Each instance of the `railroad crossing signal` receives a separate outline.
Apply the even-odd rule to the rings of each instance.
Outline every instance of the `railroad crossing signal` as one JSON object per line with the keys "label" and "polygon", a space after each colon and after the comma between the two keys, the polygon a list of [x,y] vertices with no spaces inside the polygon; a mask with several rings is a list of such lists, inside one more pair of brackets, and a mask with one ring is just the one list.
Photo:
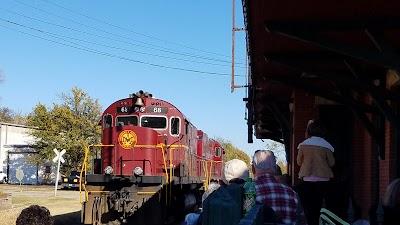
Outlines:
{"label": "railroad crossing signal", "polygon": [[60,167],[60,163],[64,163],[65,161],[62,156],[66,151],[64,148],[60,153],[56,148],[52,150],[55,152],[56,156],[53,160],[54,163],[58,162],[57,171],[57,175],[55,181],[55,197],[56,195],[57,190],[58,182]]}
{"label": "railroad crossing signal", "polygon": [[58,159],[59,161],[60,159],[61,163],[64,163],[65,161],[62,156],[64,153],[65,155],[66,150],[64,149],[60,152],[58,152],[58,150],[56,148],[52,150],[54,151],[56,155],[57,156],[53,158],[53,162],[56,163],[57,163]]}

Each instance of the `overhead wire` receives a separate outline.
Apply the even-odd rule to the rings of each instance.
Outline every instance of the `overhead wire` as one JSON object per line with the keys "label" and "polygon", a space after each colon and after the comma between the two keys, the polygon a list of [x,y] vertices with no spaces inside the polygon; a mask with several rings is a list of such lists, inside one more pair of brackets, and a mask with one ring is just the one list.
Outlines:
{"label": "overhead wire", "polygon": [[[199,64],[203,64],[216,66],[227,67],[231,67],[230,65],[226,65],[214,63],[198,61],[186,59],[184,59],[172,57],[161,55],[154,54],[145,52],[137,51],[129,49],[112,46],[94,42],[89,41],[80,39],[57,34],[50,32],[42,31],[45,33],[50,35],[62,37],[78,41],[100,46],[114,49],[119,50],[147,55],[156,57],[169,59],[181,61],[190,62]],[[245,69],[247,67],[241,66],[234,66],[238,68],[243,68]]]}
{"label": "overhead wire", "polygon": [[[166,56],[162,55],[153,54],[151,53],[138,51],[129,49],[112,46],[94,42],[89,41],[71,37],[41,30],[41,32],[49,35],[61,37],[70,39],[95,45],[114,49],[130,52],[157,57],[181,61],[196,63],[217,66],[226,67],[230,67],[230,65],[226,65],[214,63],[199,61],[192,60],[179,58]],[[6,22],[11,22],[11,21],[3,19],[0,18],[0,20],[2,20]],[[247,67],[241,66],[235,66],[238,68],[245,68]],[[37,28],[32,28],[35,29]]]}
{"label": "overhead wire", "polygon": [[[74,13],[79,15],[93,20],[110,26],[136,34],[142,36],[153,39],[159,41],[160,41],[177,46],[185,48],[202,52],[230,58],[231,56],[226,55],[208,51],[188,46],[169,41],[165,40],[152,36],[135,31],[116,25],[98,19],[87,15],[68,8],[55,3],[47,0],[41,0],[43,1],[63,9]],[[242,59],[236,59],[239,60],[244,60]]]}
{"label": "overhead wire", "polygon": [[112,38],[107,37],[100,35],[94,34],[89,32],[83,31],[65,26],[49,22],[35,18],[5,9],[1,8],[0,9],[1,10],[20,16],[43,23],[58,27],[69,30],[85,34],[92,36],[110,40],[122,43],[140,47],[147,48],[155,50],[172,54],[184,56],[194,58],[207,60],[211,61],[215,61],[227,63],[231,63],[229,61],[210,58],[206,57],[198,56],[187,54],[176,52],[166,50],[153,47],[145,46],[138,44],[133,43]]}
{"label": "overhead wire", "polygon": [[[141,41],[128,37],[117,34],[107,31],[91,26],[63,17],[56,14],[39,8],[20,1],[18,0],[13,0],[19,3],[34,9],[48,14],[74,23],[79,25],[99,31],[103,32],[107,34],[116,36],[122,38],[123,38],[143,44],[151,46],[153,46],[152,50],[153,49],[160,51],[176,54],[184,55],[189,57],[193,57],[212,60],[215,61],[226,62],[230,63],[230,61],[223,60],[212,58],[205,57],[194,54],[188,54],[184,52],[178,51],[160,46]],[[167,50],[162,50],[162,49],[166,49]],[[146,47],[149,48],[151,47]],[[240,63],[243,64],[245,63]]]}
{"label": "overhead wire", "polygon": [[[89,41],[71,37],[41,30],[42,33],[54,36],[57,36],[70,39],[95,45],[110,48],[124,51],[137,53],[156,57],[169,59],[181,61],[190,62],[194,63],[211,65],[215,66],[230,67],[230,65],[226,65],[208,62],[198,61],[173,57],[172,57],[161,55],[154,54],[146,52],[137,51],[129,49],[112,46],[94,42]],[[0,20],[7,22],[13,22],[11,21],[0,18]],[[247,67],[239,66],[235,66],[238,68],[245,68]],[[36,29],[38,28],[28,27],[32,29]],[[26,25],[23,26],[27,27]]]}
{"label": "overhead wire", "polygon": [[[231,74],[203,71],[190,69],[170,66],[152,63],[147,62],[126,57],[113,54],[86,47],[66,40],[61,38],[57,38],[74,44],[74,45],[64,43],[46,38],[42,37],[12,28],[0,24],[0,26],[4,27],[11,30],[40,39],[59,44],[65,46],[77,49],[88,52],[119,59],[147,65],[163,68],[183,71],[204,74],[212,75],[227,76],[231,76]],[[1,20],[15,25],[34,30],[38,32],[43,33],[43,31],[11,21],[3,19],[0,19]],[[240,75],[234,75],[237,76],[242,76]]]}

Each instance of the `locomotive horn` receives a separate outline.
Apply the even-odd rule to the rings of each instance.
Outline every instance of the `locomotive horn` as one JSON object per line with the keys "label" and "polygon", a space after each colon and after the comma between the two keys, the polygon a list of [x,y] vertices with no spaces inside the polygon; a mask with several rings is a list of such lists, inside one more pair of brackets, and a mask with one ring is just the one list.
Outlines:
{"label": "locomotive horn", "polygon": [[139,90],[136,94],[137,97],[141,97],[144,93],[143,90]]}
{"label": "locomotive horn", "polygon": [[144,106],[143,100],[139,97],[136,99],[135,106]]}
{"label": "locomotive horn", "polygon": [[145,97],[149,97],[149,92],[145,92],[144,95]]}

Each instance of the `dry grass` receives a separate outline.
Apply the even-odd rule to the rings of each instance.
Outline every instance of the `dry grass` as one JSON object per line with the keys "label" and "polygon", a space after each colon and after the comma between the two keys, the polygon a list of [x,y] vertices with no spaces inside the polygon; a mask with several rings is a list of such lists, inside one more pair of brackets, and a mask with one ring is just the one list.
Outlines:
{"label": "dry grass", "polygon": [[0,190],[4,192],[16,191],[20,191],[24,192],[28,191],[29,192],[49,192],[54,191],[54,186],[40,185],[39,186],[33,185],[13,185],[4,184],[0,185]]}
{"label": "dry grass", "polygon": [[[79,212],[77,212],[81,210],[81,205],[79,202],[79,198],[67,198],[50,196],[52,192],[54,195],[54,189],[51,193],[51,188],[45,187],[23,186],[23,195],[14,193],[12,196],[12,208],[10,209],[0,211],[0,225],[9,225],[14,224],[18,216],[23,209],[31,205],[37,205],[44,206],[49,209],[50,213],[55,217],[56,224],[79,224]],[[6,186],[1,188],[5,192],[16,191],[20,189],[15,186]],[[30,196],[29,192],[44,194],[41,196]]]}

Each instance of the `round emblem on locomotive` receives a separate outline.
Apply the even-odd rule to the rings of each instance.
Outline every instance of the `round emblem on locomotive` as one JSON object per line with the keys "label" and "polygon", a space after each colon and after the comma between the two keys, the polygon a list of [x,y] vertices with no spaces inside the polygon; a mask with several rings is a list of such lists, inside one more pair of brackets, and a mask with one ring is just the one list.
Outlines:
{"label": "round emblem on locomotive", "polygon": [[137,135],[131,130],[125,130],[121,132],[118,137],[118,142],[121,147],[125,149],[131,149],[135,144],[136,146],[137,140]]}

